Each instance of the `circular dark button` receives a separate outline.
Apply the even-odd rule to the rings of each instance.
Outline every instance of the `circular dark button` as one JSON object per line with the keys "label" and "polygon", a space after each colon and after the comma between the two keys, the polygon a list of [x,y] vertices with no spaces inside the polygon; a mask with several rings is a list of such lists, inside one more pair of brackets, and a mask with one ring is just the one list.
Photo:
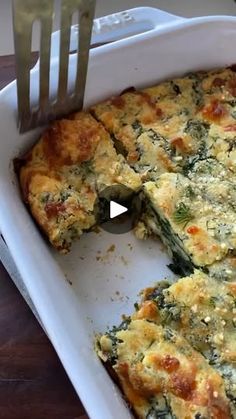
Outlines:
{"label": "circular dark button", "polygon": [[109,187],[104,188],[99,194],[99,198],[96,203],[96,209],[97,221],[101,228],[106,231],[113,234],[121,234],[126,233],[133,229],[138,220],[141,209],[141,201],[138,194],[131,189],[123,185],[114,185]]}

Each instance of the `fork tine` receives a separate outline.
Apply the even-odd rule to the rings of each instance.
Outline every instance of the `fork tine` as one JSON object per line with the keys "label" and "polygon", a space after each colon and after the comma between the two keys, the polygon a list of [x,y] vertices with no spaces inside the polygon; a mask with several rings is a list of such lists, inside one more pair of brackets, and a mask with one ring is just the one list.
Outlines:
{"label": "fork tine", "polygon": [[68,70],[69,51],[70,45],[70,31],[72,14],[71,5],[71,1],[67,0],[62,0],[61,7],[61,24],[60,28],[61,32],[60,37],[59,73],[58,92],[58,101],[64,101],[67,94]]}
{"label": "fork tine", "polygon": [[40,65],[40,91],[39,104],[40,110],[39,114],[43,116],[43,113],[46,113],[46,108],[48,104],[49,87],[50,54],[51,40],[52,22],[54,7],[54,0],[34,0],[33,5],[31,0],[13,0],[13,16],[14,34],[16,61],[17,83],[18,107],[18,122],[20,132],[24,132],[33,126],[37,125],[39,116],[37,111],[31,111],[30,106],[30,73],[31,51],[32,28],[33,22],[39,19],[41,23]]}
{"label": "fork tine", "polygon": [[86,1],[81,1],[81,7],[79,17],[79,38],[78,42],[79,48],[79,52],[77,58],[77,70],[75,86],[75,96],[76,100],[75,105],[78,109],[82,109],[83,105],[83,101],[86,82],[87,70],[88,64],[89,48],[91,40],[92,30],[92,24],[94,16],[95,8],[95,2],[92,0],[88,0]]}
{"label": "fork tine", "polygon": [[[17,77],[18,109],[18,113],[20,132],[24,132],[39,125],[66,114],[82,107],[86,79],[88,54],[86,50],[89,46],[91,38],[91,31],[94,14],[95,4],[95,0],[61,0],[61,28],[60,41],[59,74],[57,100],[55,104],[50,103],[49,93],[50,83],[50,60],[51,36],[54,6],[54,0],[13,0],[13,14]],[[31,48],[32,28],[33,22],[38,19],[41,23],[40,66],[39,109],[31,109],[30,96],[30,70]],[[76,86],[77,93],[69,97],[67,92],[70,37],[72,14],[79,9],[80,14],[79,37],[81,52],[77,61]]]}
{"label": "fork tine", "polygon": [[47,13],[41,16],[41,30],[40,53],[40,99],[39,97],[41,119],[44,119],[46,113],[49,106],[49,94],[50,72],[50,61],[51,43],[52,23],[54,7],[53,1],[51,1],[51,5],[48,1],[47,8],[48,6]]}
{"label": "fork tine", "polygon": [[[67,97],[67,104],[68,102],[67,113],[76,109],[80,110],[83,105],[83,98],[84,94],[87,70],[88,51],[86,52],[87,47],[89,51],[90,40],[91,42],[92,23],[94,18],[95,4],[95,0],[62,0],[62,17],[61,28],[60,63],[60,67],[58,91],[58,101],[60,110],[63,110],[63,103]],[[70,30],[66,31],[71,23],[72,15],[77,9],[79,12],[79,26],[78,37],[79,53],[77,57],[77,67],[75,83],[75,94],[68,100],[67,84],[68,80],[68,63],[70,39]],[[81,91],[79,95],[78,91],[81,87]]]}
{"label": "fork tine", "polygon": [[13,3],[13,20],[14,32],[15,52],[17,83],[18,111],[18,124],[20,131],[21,131],[25,124],[25,122],[30,120],[30,74],[31,44],[32,22],[29,16],[27,23],[22,15],[20,6],[21,0],[15,0]]}

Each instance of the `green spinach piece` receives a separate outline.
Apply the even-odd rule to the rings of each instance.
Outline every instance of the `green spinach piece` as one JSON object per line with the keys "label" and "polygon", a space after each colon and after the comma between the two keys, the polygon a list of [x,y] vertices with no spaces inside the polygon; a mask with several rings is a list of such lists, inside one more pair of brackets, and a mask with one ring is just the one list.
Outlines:
{"label": "green spinach piece", "polygon": [[111,330],[106,333],[106,334],[110,339],[112,343],[112,352],[108,354],[108,359],[111,363],[113,365],[116,363],[117,359],[117,344],[123,342],[119,339],[118,339],[116,335],[117,333],[118,332],[122,330],[127,330],[128,327],[131,321],[131,319],[132,318],[128,317],[118,326],[113,326]]}
{"label": "green spinach piece", "polygon": [[210,126],[209,124],[198,120],[190,119],[188,121],[184,130],[184,132],[190,134],[192,138],[198,141],[199,142],[205,139],[208,133]]}
{"label": "green spinach piece", "polygon": [[144,131],[144,129],[141,124],[138,120],[135,120],[132,124],[132,128],[134,129],[135,133],[137,136],[138,138]]}

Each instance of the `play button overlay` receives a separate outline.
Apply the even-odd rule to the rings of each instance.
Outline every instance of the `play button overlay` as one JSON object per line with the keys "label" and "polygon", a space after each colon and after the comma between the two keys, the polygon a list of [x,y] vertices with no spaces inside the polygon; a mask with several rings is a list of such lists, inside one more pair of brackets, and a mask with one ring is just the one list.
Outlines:
{"label": "play button overlay", "polygon": [[114,201],[110,201],[110,219],[112,219],[128,211],[128,208]]}
{"label": "play button overlay", "polygon": [[113,234],[121,234],[126,233],[133,229],[138,220],[141,209],[141,202],[138,195],[131,189],[123,185],[115,185],[113,186],[104,188],[99,194],[99,198],[96,204],[97,217],[97,221],[101,228],[106,231]]}

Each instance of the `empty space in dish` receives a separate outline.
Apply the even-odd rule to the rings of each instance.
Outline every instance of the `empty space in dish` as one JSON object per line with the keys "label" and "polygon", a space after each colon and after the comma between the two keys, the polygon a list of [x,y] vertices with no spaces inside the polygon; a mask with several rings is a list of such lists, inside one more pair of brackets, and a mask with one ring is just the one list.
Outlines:
{"label": "empty space in dish", "polygon": [[66,279],[69,283],[83,308],[84,318],[90,329],[96,332],[104,331],[113,325],[119,323],[122,314],[130,314],[133,309],[133,304],[138,300],[138,294],[142,288],[146,287],[165,277],[173,278],[173,274],[166,266],[171,262],[163,245],[157,240],[150,239],[143,241],[136,238],[132,232],[119,235],[114,235],[101,230],[97,233],[92,232],[83,235],[81,239],[73,245],[70,253],[64,256],[54,252],[54,257],[63,271]]}

